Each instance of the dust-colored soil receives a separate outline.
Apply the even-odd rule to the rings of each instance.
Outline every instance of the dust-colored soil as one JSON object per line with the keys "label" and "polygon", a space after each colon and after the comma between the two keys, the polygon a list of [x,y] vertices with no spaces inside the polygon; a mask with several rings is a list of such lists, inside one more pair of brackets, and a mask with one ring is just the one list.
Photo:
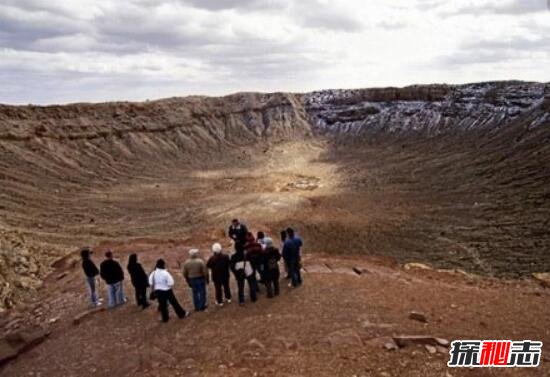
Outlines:
{"label": "dust-colored soil", "polygon": [[[0,328],[4,336],[35,325],[53,331],[47,339],[0,370],[6,376],[246,375],[483,376],[548,375],[546,350],[539,369],[449,370],[447,350],[432,354],[420,345],[389,351],[382,346],[393,335],[427,335],[449,339],[529,339],[550,342],[549,291],[531,278],[531,273],[550,271],[550,199],[550,136],[547,122],[530,129],[530,113],[501,129],[495,128],[427,135],[384,131],[340,136],[315,133],[298,95],[241,94],[221,99],[192,97],[137,104],[121,103],[38,108],[0,106]],[[129,252],[137,252],[148,271],[158,257],[165,257],[177,280],[176,293],[189,309],[190,301],[177,267],[190,247],[200,247],[205,257],[213,241],[226,240],[224,229],[235,216],[256,230],[266,230],[275,238],[282,227],[293,226],[305,240],[305,286],[294,291],[285,286],[280,297],[240,307],[234,304],[161,325],[153,307],[143,312],[131,302],[118,310],[97,312],[73,326],[72,319],[87,309],[87,294],[76,251],[85,244],[94,247],[96,262],[109,246],[125,266]],[[403,270],[405,262],[428,262],[435,270]],[[427,325],[407,318],[413,309],[427,315]],[[538,119],[548,108],[535,108]],[[351,267],[367,269],[360,276]]]}
{"label": "dust-colored soil", "polygon": [[[402,376],[546,376],[549,372],[546,358],[537,369],[453,370],[447,369],[448,353],[430,354],[423,346],[410,346],[397,350],[388,350],[383,347],[386,338],[396,335],[426,335],[450,339],[535,339],[550,342],[549,293],[533,282],[487,280],[455,273],[418,270],[404,271],[380,259],[309,254],[305,262],[304,286],[294,290],[283,285],[281,295],[272,300],[261,295],[258,302],[240,307],[234,303],[222,308],[214,308],[211,288],[209,292],[210,307],[206,312],[193,314],[182,321],[173,316],[168,324],[158,323],[158,313],[153,307],[144,311],[136,306],[131,298],[128,304],[115,310],[96,313],[74,326],[72,319],[87,308],[87,294],[79,268],[69,268],[68,275],[59,280],[52,276],[38,301],[30,309],[34,315],[25,321],[48,323],[53,332],[45,342],[7,365],[1,373],[6,376],[79,376],[86,375],[107,376],[241,375]],[[151,267],[156,257],[161,255],[167,258],[170,270],[176,275],[176,293],[186,309],[191,307],[189,293],[176,266],[190,245],[206,246],[210,242],[203,238],[169,243],[151,240],[144,240],[123,244],[105,244],[98,248],[99,252],[110,246],[115,249],[123,262],[130,251],[138,251],[146,267]],[[407,318],[411,311],[420,311],[426,315],[429,323],[425,324]],[[365,269],[361,276],[354,273],[352,267]],[[131,288],[126,283],[126,292],[131,296]]]}
{"label": "dust-colored soil", "polygon": [[[55,223],[63,237],[84,237],[85,230],[62,220],[80,213],[94,219],[92,227],[97,260],[108,247],[114,249],[124,266],[129,252],[138,252],[148,271],[157,257],[164,256],[177,279],[177,293],[186,308],[190,308],[189,293],[178,271],[178,263],[184,260],[189,247],[199,246],[207,257],[210,243],[224,238],[224,228],[230,218],[239,216],[256,229],[267,229],[273,236],[285,224],[296,225],[306,240],[305,286],[296,290],[284,286],[281,297],[271,300],[262,296],[258,302],[242,308],[234,304],[221,309],[213,307],[181,321],[174,318],[166,325],[158,323],[157,313],[153,308],[143,311],[134,306],[129,285],[125,286],[131,303],[116,310],[97,313],[75,327],[71,319],[88,308],[86,289],[76,254],[63,259],[32,302],[7,315],[4,320],[8,332],[34,324],[53,329],[53,333],[44,343],[10,363],[3,371],[4,375],[76,376],[92,373],[99,376],[124,375],[340,375],[444,376],[448,354],[430,354],[421,346],[410,346],[394,352],[383,348],[384,338],[394,335],[428,335],[450,339],[532,339],[550,341],[549,292],[533,281],[504,281],[448,272],[424,271],[403,271],[392,258],[378,258],[367,255],[378,254],[374,237],[363,237],[365,231],[397,229],[412,218],[420,205],[406,202],[407,196],[398,190],[389,190],[379,193],[377,184],[350,197],[345,187],[367,175],[346,176],[340,166],[330,162],[325,141],[277,144],[259,153],[246,154],[241,166],[228,169],[178,170],[172,167],[170,175],[144,178],[122,179],[105,186],[96,185],[78,193],[62,207],[64,211]],[[540,368],[532,370],[501,370],[449,371],[450,375],[544,375],[549,372],[544,361]],[[428,318],[428,325],[407,319],[412,310],[423,312]],[[333,256],[336,247],[341,251],[361,251],[363,256]],[[366,268],[367,272],[357,276],[352,267]],[[33,210],[47,214],[46,207],[35,206]],[[379,173],[373,170],[371,178],[375,182]],[[17,320],[18,312],[29,313]],[[394,237],[405,233],[396,231]]]}

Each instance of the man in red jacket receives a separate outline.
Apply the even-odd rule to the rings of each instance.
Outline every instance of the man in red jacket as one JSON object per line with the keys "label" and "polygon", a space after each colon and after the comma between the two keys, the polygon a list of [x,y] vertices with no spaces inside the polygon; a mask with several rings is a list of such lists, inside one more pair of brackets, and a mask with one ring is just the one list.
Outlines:
{"label": "man in red jacket", "polygon": [[261,244],[257,242],[254,236],[251,232],[248,232],[246,236],[245,251],[245,256],[246,260],[250,261],[253,271],[251,282],[254,286],[257,293],[260,293],[260,288],[256,276],[256,272],[260,273],[260,281],[263,282],[262,259],[262,248]]}

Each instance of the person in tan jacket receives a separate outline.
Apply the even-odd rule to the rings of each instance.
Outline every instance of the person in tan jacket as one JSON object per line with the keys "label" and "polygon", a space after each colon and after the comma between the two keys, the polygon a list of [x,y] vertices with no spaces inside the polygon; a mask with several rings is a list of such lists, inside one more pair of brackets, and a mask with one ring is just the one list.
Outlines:
{"label": "person in tan jacket", "polygon": [[196,311],[203,311],[207,308],[206,291],[206,286],[208,283],[208,270],[204,261],[199,255],[199,249],[191,249],[189,252],[189,257],[183,266],[183,275],[186,281],[192,290],[193,302]]}

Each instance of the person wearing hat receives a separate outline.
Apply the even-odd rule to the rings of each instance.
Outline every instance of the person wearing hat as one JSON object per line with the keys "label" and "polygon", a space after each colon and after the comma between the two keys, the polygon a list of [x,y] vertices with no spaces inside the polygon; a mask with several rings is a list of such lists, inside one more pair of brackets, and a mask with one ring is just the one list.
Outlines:
{"label": "person wearing hat", "polygon": [[189,257],[183,266],[183,275],[187,283],[192,290],[193,302],[196,311],[203,311],[207,308],[206,295],[206,286],[208,283],[208,270],[204,261],[199,255],[199,249],[191,249],[189,252]]}
{"label": "person wearing hat", "polygon": [[82,266],[83,270],[86,277],[86,281],[89,287],[91,304],[94,306],[101,306],[101,300],[98,296],[96,290],[96,281],[99,274],[99,270],[91,258],[92,250],[89,248],[84,248],[81,250]]}
{"label": "person wearing hat", "polygon": [[228,255],[223,252],[221,244],[215,242],[212,246],[213,255],[207,260],[207,268],[211,270],[211,275],[215,290],[216,305],[223,306],[222,293],[222,288],[227,303],[231,303],[231,294],[229,282],[230,276],[230,259]]}
{"label": "person wearing hat", "polygon": [[264,275],[264,283],[266,287],[267,293],[268,298],[279,295],[279,286],[280,272],[278,263],[281,258],[281,255],[279,251],[274,245],[274,243],[272,239],[267,236],[264,240],[266,246],[264,250],[262,251],[263,257],[262,259]]}

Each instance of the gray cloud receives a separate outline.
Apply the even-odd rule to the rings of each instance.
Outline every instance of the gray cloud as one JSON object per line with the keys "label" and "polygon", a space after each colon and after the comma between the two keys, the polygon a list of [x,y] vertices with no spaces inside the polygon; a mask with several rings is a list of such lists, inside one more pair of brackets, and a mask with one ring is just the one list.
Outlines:
{"label": "gray cloud", "polygon": [[482,40],[470,42],[463,46],[469,51],[481,51],[485,50],[494,51],[510,50],[512,52],[532,52],[541,51],[550,52],[550,36],[546,34],[546,36],[529,39],[522,36],[518,36],[505,40]]}
{"label": "gray cloud", "polygon": [[210,0],[183,0],[180,2],[191,5],[194,7],[211,10],[224,10],[229,9],[250,10],[254,11],[263,10],[275,10],[287,7],[289,2],[285,0]]}
{"label": "gray cloud", "polygon": [[545,34],[544,36],[530,39],[522,36],[515,36],[505,39],[482,39],[463,43],[458,50],[452,53],[441,56],[438,60],[438,64],[445,66],[454,66],[474,64],[499,63],[523,59],[528,58],[533,59],[531,54],[539,52],[550,58],[550,34]]}
{"label": "gray cloud", "polygon": [[355,32],[362,30],[362,24],[358,21],[346,15],[340,14],[340,15],[329,12],[313,12],[313,13],[306,15],[299,19],[301,24],[306,27],[320,29],[336,31]]}
{"label": "gray cloud", "polygon": [[436,62],[436,65],[444,67],[463,66],[468,66],[474,64],[479,64],[500,63],[515,59],[518,56],[505,51],[477,51],[474,53],[471,51],[466,51],[462,50],[451,54],[441,56]]}
{"label": "gray cloud", "polygon": [[[159,91],[157,97],[167,95],[172,88],[175,94],[195,92],[230,90],[243,90],[243,84],[252,87],[277,85],[284,80],[312,77],[330,61],[329,57],[313,48],[302,33],[285,33],[281,39],[278,34],[260,33],[248,29],[247,19],[232,13],[234,8],[244,7],[252,13],[263,7],[272,7],[276,1],[229,1],[222,7],[216,6],[217,2],[202,2],[200,7],[191,6],[190,1],[165,1],[135,0],[127,2],[103,2],[90,13],[74,11],[63,6],[63,2],[30,0],[8,1],[0,6],[0,75],[3,84],[0,90],[0,102],[31,102],[27,98],[44,103],[80,99],[82,87],[87,87],[85,92],[111,99],[109,88],[118,88],[120,97],[135,98],[136,92],[142,96]],[[295,23],[290,30],[299,30],[303,20],[284,13],[279,9],[276,17]],[[344,17],[337,16],[337,22],[344,22]],[[334,23],[334,28],[341,29],[345,27]],[[155,88],[165,88],[167,92],[163,93]]]}
{"label": "gray cloud", "polygon": [[100,6],[89,14],[73,12],[62,3],[33,0],[8,1],[0,6],[0,47],[29,50],[46,51],[79,51],[86,50],[119,53],[130,53],[146,50],[159,50],[184,51],[189,48],[201,46],[232,44],[238,39],[245,43],[259,43],[261,38],[248,36],[226,22],[228,15],[223,13],[230,8],[255,12],[267,9],[275,10],[278,15],[294,21],[295,26],[345,32],[355,32],[361,29],[360,21],[328,5],[319,3],[318,0],[304,0],[294,3],[289,0],[249,0],[207,1],[201,0],[169,1],[136,0],[125,2],[114,2],[105,6]]}
{"label": "gray cloud", "polygon": [[1,4],[0,7],[0,47],[27,48],[35,42],[41,39],[54,38],[81,32],[85,30],[86,26],[77,20],[72,19],[63,15],[57,14],[52,10],[45,10],[32,8],[28,10],[13,6]]}
{"label": "gray cloud", "polygon": [[502,0],[504,1],[480,2],[475,5],[471,5],[463,6],[452,12],[446,13],[449,15],[458,15],[462,14],[479,15],[486,14],[509,15],[515,15],[530,14],[549,11],[549,0]]}
{"label": "gray cloud", "polygon": [[[398,50],[398,37],[417,37],[424,45],[432,40],[418,24],[425,13],[439,30],[445,30],[447,23],[454,28],[454,20],[436,17],[440,11],[457,7],[442,0],[418,0],[408,5],[343,0],[125,0],[0,0],[0,102],[35,102],[46,103],[95,99],[138,99],[197,93],[218,94],[243,90],[302,90],[323,85],[357,85],[387,78],[389,84],[399,73],[408,80],[411,61],[423,59],[408,48],[407,59],[396,61],[393,53]],[[515,28],[528,30],[523,38],[484,40],[463,43],[456,52],[451,46],[448,53],[437,60],[439,66],[454,67],[478,63],[492,63],[522,59],[534,52],[548,53],[548,30],[542,25],[535,27],[530,15],[515,23]],[[467,27],[456,34],[467,39],[471,31]],[[519,5],[530,3],[522,12],[533,9],[534,2],[527,0]],[[391,34],[392,46],[379,38]],[[435,59],[437,52],[429,51],[427,59]],[[518,5],[518,1],[508,1],[505,6]],[[487,2],[479,5],[488,12]],[[434,43],[443,43],[440,38],[433,38]],[[532,72],[532,65],[525,64]]]}
{"label": "gray cloud", "polygon": [[397,30],[406,28],[408,25],[408,23],[403,21],[395,20],[391,20],[389,21],[382,21],[376,24],[377,27],[387,30]]}
{"label": "gray cloud", "polygon": [[322,3],[317,0],[303,0],[295,3],[292,9],[292,13],[297,22],[303,26],[308,28],[321,29],[331,31],[356,32],[360,31],[363,27],[362,23],[352,14],[350,14],[333,5]]}

